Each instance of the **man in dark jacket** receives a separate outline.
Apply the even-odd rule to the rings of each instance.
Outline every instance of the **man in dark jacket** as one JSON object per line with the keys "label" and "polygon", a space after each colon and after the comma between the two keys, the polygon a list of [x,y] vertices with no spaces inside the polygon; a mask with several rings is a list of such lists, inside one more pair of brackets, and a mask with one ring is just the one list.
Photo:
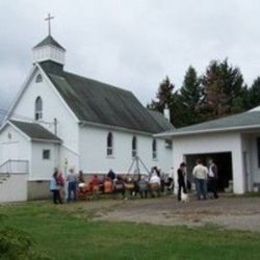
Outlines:
{"label": "man in dark jacket", "polygon": [[179,169],[177,170],[178,178],[178,201],[181,201],[181,193],[183,190],[183,193],[187,193],[185,181],[186,167],[186,165],[183,161],[180,165]]}

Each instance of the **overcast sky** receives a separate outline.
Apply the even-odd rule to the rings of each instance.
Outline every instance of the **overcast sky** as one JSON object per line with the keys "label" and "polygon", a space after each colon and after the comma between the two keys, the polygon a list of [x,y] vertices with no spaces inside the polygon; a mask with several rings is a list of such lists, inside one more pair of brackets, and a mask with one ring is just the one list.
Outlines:
{"label": "overcast sky", "polygon": [[52,25],[53,37],[67,49],[66,64],[66,70],[91,78],[106,82],[132,91],[144,105],[153,98],[160,82],[167,74],[177,87],[181,86],[184,74],[189,65],[193,65],[199,73],[203,73],[210,60],[228,58],[231,63],[240,67],[246,81],[249,85],[260,73],[260,0],[254,0],[158,0],[46,0],[42,1],[28,0],[0,0],[0,109],[7,105],[21,87],[32,66],[31,59],[31,48],[44,38],[47,34],[47,25],[44,19],[49,11],[55,18]]}

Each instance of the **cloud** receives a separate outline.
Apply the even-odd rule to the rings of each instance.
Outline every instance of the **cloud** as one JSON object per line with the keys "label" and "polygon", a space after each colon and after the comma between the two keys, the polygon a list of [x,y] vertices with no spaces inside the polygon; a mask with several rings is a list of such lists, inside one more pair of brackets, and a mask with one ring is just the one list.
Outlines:
{"label": "cloud", "polygon": [[144,105],[154,97],[160,81],[167,75],[172,79],[177,87],[181,86],[184,74],[190,63],[202,74],[211,59],[223,59],[228,57],[231,63],[240,67],[248,85],[259,75],[260,67],[259,63],[260,57],[260,32],[258,28],[258,18],[260,10],[260,2],[256,0],[241,1],[233,0],[225,1],[187,0],[183,1],[173,0],[111,0],[87,1],[79,0],[73,1],[51,0],[40,1],[26,0],[0,1],[0,23],[5,26],[0,27],[1,42],[0,55],[0,107],[4,100],[10,101],[17,92],[31,67],[31,48],[46,36],[47,26],[43,20],[47,13],[51,12],[55,17],[53,24],[53,35],[67,50],[66,69],[82,75],[132,90]]}

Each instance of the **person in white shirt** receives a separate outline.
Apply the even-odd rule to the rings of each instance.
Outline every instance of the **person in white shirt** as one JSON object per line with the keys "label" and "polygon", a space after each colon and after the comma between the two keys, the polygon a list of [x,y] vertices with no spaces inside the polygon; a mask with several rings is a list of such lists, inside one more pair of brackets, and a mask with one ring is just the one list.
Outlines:
{"label": "person in white shirt", "polygon": [[150,179],[149,183],[152,184],[158,183],[156,184],[160,185],[161,183],[160,177],[156,174],[153,174]]}
{"label": "person in white shirt", "polygon": [[218,198],[217,187],[218,172],[218,168],[217,166],[212,159],[209,159],[209,163],[208,180],[208,188],[209,192],[212,192],[215,199],[217,199]]}
{"label": "person in white shirt", "polygon": [[195,179],[196,184],[197,196],[198,200],[200,200],[202,196],[205,201],[207,198],[207,183],[208,169],[203,165],[201,160],[199,158],[196,163],[198,164],[193,168],[193,175]]}

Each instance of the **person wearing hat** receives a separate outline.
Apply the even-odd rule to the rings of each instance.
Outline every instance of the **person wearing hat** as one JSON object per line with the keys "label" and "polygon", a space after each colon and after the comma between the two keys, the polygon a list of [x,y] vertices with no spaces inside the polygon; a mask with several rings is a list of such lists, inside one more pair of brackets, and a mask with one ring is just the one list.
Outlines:
{"label": "person wearing hat", "polygon": [[178,195],[177,197],[178,201],[181,201],[181,194],[182,192],[186,194],[187,192],[185,181],[186,167],[186,163],[184,162],[183,161],[180,165],[179,169],[177,170],[178,178]]}

